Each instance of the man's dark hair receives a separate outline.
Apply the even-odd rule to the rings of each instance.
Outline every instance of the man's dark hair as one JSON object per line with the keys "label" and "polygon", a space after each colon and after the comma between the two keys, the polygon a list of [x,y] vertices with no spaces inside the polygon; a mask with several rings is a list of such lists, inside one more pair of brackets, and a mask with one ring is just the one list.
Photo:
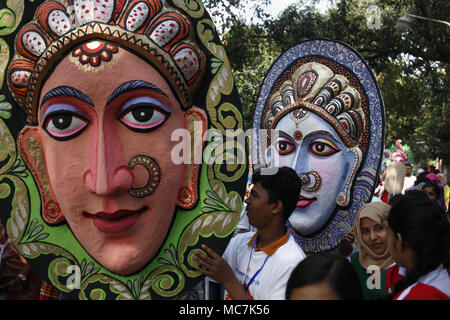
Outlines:
{"label": "man's dark hair", "polygon": [[389,215],[387,221],[395,236],[400,233],[403,239],[407,242],[414,252],[416,257],[416,264],[409,270],[405,276],[394,285],[393,292],[388,298],[392,298],[415,282],[421,277],[435,269],[441,264],[446,268],[450,268],[450,225],[445,214],[443,209],[436,203],[427,197],[408,192],[393,204]]}
{"label": "man's dark hair", "polygon": [[292,292],[297,288],[326,281],[341,300],[363,300],[363,293],[360,281],[356,272],[353,266],[347,259],[336,252],[330,251],[326,251],[310,255],[300,262],[291,274],[287,284],[285,296],[289,300]]}
{"label": "man's dark hair", "polygon": [[286,222],[296,207],[301,189],[301,181],[295,170],[289,167],[280,167],[275,175],[262,175],[260,170],[255,171],[252,178],[252,183],[255,184],[259,181],[263,188],[267,191],[270,204],[271,202],[281,201],[283,205],[283,214]]}
{"label": "man's dark hair", "polygon": [[426,172],[423,172],[419,174],[415,182],[414,183],[415,187],[416,186],[419,184],[424,182],[427,183],[431,182],[432,181],[425,176],[430,173]]}

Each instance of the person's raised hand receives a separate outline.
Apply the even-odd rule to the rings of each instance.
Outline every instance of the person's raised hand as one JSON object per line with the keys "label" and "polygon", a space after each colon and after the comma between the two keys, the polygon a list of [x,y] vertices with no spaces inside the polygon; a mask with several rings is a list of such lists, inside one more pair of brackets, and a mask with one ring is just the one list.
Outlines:
{"label": "person's raised hand", "polygon": [[224,284],[232,278],[235,278],[234,272],[225,260],[219,255],[210,248],[205,245],[200,246],[207,254],[200,253],[196,253],[195,259],[198,263],[198,266],[196,266],[196,270],[200,272],[218,282]]}
{"label": "person's raised hand", "polygon": [[211,249],[205,245],[200,246],[206,253],[206,255],[202,253],[196,253],[194,259],[198,262],[198,266],[195,266],[196,270],[209,277],[215,281],[221,283],[228,292],[232,299],[243,300],[249,299],[249,296],[245,293],[244,289],[241,284],[236,277],[233,271],[227,262],[219,255]]}
{"label": "person's raised hand", "polygon": [[345,235],[345,239],[350,243],[348,244],[353,244],[354,240],[355,240],[355,236],[354,236],[353,232],[350,232]]}

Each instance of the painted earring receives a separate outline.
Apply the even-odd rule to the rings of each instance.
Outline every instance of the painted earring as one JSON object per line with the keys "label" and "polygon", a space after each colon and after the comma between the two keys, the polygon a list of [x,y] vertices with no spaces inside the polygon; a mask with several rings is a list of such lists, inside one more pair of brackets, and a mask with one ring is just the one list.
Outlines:
{"label": "painted earring", "polygon": [[160,168],[156,161],[150,157],[142,155],[139,155],[134,157],[129,161],[128,166],[132,171],[136,166],[141,165],[147,170],[148,174],[148,179],[147,183],[144,187],[138,188],[131,188],[128,192],[130,195],[136,198],[144,198],[152,194],[156,189],[159,184],[160,180]]}
{"label": "painted earring", "polygon": [[361,163],[362,153],[360,149],[358,148],[352,148],[348,151],[354,152],[353,153],[355,157],[355,161],[348,178],[344,189],[340,194],[339,192],[336,202],[338,205],[344,207],[348,205],[350,201],[350,193],[354,178],[355,178],[357,169],[358,169]]}

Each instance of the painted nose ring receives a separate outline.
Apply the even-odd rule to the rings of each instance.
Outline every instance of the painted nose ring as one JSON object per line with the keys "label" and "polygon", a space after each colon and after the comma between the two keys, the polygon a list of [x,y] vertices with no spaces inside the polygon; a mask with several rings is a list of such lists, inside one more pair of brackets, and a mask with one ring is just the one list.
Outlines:
{"label": "painted nose ring", "polygon": [[[300,174],[299,176],[302,184],[302,189],[307,192],[315,192],[319,190],[322,184],[320,175],[315,171],[308,171],[310,172]],[[314,181],[312,181],[311,176],[313,177]]]}
{"label": "painted nose ring", "polygon": [[152,194],[156,189],[159,184],[160,180],[160,168],[156,161],[150,157],[142,155],[139,155],[134,157],[129,161],[128,166],[132,171],[136,166],[141,165],[147,170],[148,174],[148,180],[145,186],[140,188],[133,188],[129,189],[128,193],[132,196],[136,198],[144,198]]}

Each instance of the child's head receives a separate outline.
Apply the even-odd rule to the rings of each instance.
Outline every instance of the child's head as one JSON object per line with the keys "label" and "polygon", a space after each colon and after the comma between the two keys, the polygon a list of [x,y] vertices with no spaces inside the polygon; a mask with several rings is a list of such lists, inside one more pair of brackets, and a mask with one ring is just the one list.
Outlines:
{"label": "child's head", "polygon": [[286,299],[291,300],[358,300],[363,298],[362,288],[355,270],[348,260],[336,252],[323,252],[309,256],[300,262],[293,271],[288,281],[286,291]]}
{"label": "child's head", "polygon": [[441,191],[438,185],[434,183],[430,182],[432,183],[428,183],[423,186],[422,191],[423,192],[428,196],[431,201],[436,201],[439,199]]}

